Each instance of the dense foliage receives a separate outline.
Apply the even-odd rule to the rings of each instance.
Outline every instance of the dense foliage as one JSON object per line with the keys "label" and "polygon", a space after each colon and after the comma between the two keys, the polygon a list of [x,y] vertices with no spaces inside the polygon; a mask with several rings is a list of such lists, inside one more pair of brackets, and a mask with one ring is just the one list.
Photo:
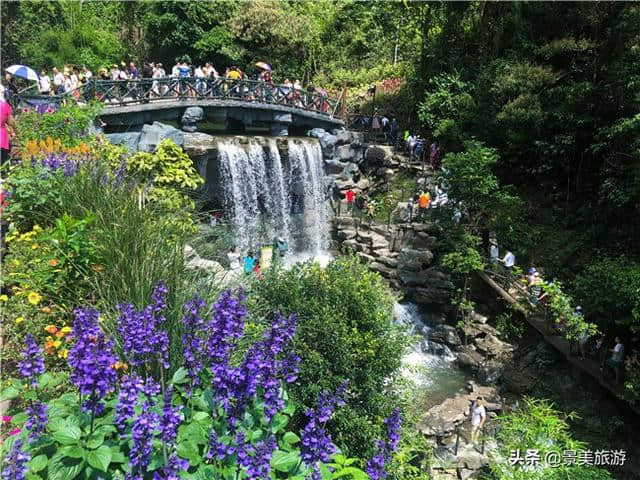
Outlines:
{"label": "dense foliage", "polygon": [[404,348],[402,333],[392,323],[393,298],[378,276],[354,258],[344,257],[333,261],[324,269],[316,264],[301,264],[290,269],[270,271],[252,288],[250,298],[260,312],[278,309],[285,314],[296,312],[300,321],[294,347],[302,359],[299,383],[289,389],[293,399],[306,407],[312,406],[320,392],[333,389],[348,378],[352,394],[330,424],[334,436],[349,454],[365,455],[369,453],[380,421],[395,403],[393,376],[397,373]]}

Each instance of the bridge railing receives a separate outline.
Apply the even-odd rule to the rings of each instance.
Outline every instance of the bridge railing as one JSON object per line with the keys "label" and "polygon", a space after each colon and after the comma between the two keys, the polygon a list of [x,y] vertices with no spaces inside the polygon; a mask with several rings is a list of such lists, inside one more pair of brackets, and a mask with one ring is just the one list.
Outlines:
{"label": "bridge railing", "polygon": [[265,104],[280,105],[334,117],[339,110],[340,100],[331,98],[325,94],[296,89],[291,86],[274,84],[253,80],[221,78],[173,77],[127,80],[112,80],[92,79],[73,91],[49,96],[36,95],[29,92],[20,93],[13,97],[14,107],[33,106],[46,102],[50,104],[59,104],[70,101],[84,102],[96,100],[104,104],[105,108],[128,105],[171,101],[216,99]]}

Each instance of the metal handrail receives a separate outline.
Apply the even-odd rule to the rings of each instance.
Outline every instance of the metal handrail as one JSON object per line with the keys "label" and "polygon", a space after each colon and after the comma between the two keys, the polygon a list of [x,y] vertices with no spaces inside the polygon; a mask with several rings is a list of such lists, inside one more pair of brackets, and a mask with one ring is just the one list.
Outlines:
{"label": "metal handrail", "polygon": [[214,99],[239,101],[248,103],[280,105],[312,112],[333,118],[338,109],[341,99],[332,99],[327,95],[293,88],[293,86],[279,85],[255,80],[220,78],[174,77],[119,80],[92,79],[73,91],[49,96],[25,94],[14,94],[15,107],[35,101],[61,103],[68,100],[83,101],[96,100],[104,104],[105,108],[171,100],[177,101]]}

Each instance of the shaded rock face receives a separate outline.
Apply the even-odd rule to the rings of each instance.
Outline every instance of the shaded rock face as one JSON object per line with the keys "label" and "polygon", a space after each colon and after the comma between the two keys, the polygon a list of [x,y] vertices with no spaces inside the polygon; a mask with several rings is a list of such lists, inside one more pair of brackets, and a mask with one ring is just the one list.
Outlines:
{"label": "shaded rock face", "polygon": [[182,132],[176,128],[159,122],[155,122],[151,125],[145,124],[142,129],[137,147],[137,151],[154,152],[161,141],[168,138],[174,141],[177,145],[182,146],[184,142],[184,137]]}
{"label": "shaded rock face", "polygon": [[438,343],[443,343],[453,347],[458,346],[462,343],[460,338],[456,330],[453,326],[447,325],[437,325],[433,330],[429,332],[429,339]]}
{"label": "shaded rock face", "polygon": [[104,135],[110,142],[115,145],[121,145],[125,146],[130,153],[135,153],[138,149],[138,145],[141,134],[140,132],[126,132],[124,133],[112,133]]}

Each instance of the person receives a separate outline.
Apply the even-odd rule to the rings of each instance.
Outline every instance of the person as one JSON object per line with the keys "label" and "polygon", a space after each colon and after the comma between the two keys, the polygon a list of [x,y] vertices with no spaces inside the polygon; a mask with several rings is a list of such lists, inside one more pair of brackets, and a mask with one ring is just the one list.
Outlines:
{"label": "person", "polygon": [[602,334],[591,347],[591,353],[597,360],[600,365],[604,362],[603,354],[606,354],[605,341],[606,337]]}
{"label": "person", "polygon": [[39,78],[39,91],[41,95],[50,95],[51,91],[51,81],[45,69],[42,69]]}
{"label": "person", "polygon": [[312,109],[317,108],[317,104],[316,106],[314,100],[315,87],[313,83],[309,82],[307,86],[307,99],[306,106],[308,109]]}
{"label": "person", "polygon": [[372,121],[372,129],[375,136],[379,135],[381,130],[381,126],[380,119],[377,108],[376,108],[374,112],[374,113]]}
{"label": "person", "polygon": [[191,70],[184,60],[183,61],[178,64],[178,77],[180,82],[179,85],[180,96],[183,97],[187,94],[187,88],[186,79],[190,76]]}
{"label": "person", "polygon": [[88,82],[93,77],[93,73],[92,72],[87,66],[83,66],[83,76],[85,80],[86,81]]}
{"label": "person", "polygon": [[253,270],[256,260],[253,254],[253,252],[248,252],[246,256],[243,257],[244,267],[244,272],[247,273],[251,273]]}
{"label": "person", "polygon": [[436,170],[440,165],[441,152],[436,142],[433,142],[430,147],[430,159],[429,157],[430,164],[433,170]]}
{"label": "person", "polygon": [[64,85],[64,77],[63,73],[59,71],[55,66],[52,70],[53,74],[54,92],[55,94],[59,94],[63,93]]}
{"label": "person", "polygon": [[499,248],[495,239],[496,238],[491,238],[490,241],[490,247],[489,251],[490,255],[490,261],[493,266],[497,265],[497,264],[499,260]]}
{"label": "person", "polygon": [[277,254],[277,258],[283,258],[285,255],[288,249],[288,245],[286,241],[281,237],[276,237],[274,240],[275,253]]}
{"label": "person", "polygon": [[395,148],[397,146],[398,134],[399,127],[397,119],[393,116],[392,119],[390,127],[390,141],[391,145]]}
{"label": "person", "polygon": [[252,270],[253,272],[259,280],[262,280],[261,271],[261,269],[259,259],[255,259],[254,265]]}
{"label": "person", "polygon": [[413,217],[414,203],[412,198],[410,198],[407,203],[407,207],[408,221],[410,224],[413,220]]}
{"label": "person", "polygon": [[205,80],[205,73],[202,67],[198,66],[195,70],[194,73],[194,77],[197,79],[196,84],[196,89],[199,96],[203,96],[205,91],[206,84],[204,78]]}
{"label": "person", "polygon": [[229,263],[229,267],[232,272],[237,272],[240,268],[240,255],[238,252],[238,248],[234,245],[228,250],[227,256]]}
{"label": "person", "polygon": [[411,134],[406,140],[409,152],[410,157],[413,158],[414,150],[415,147],[417,142],[417,137],[415,134]]}
{"label": "person", "polygon": [[528,285],[530,294],[530,301],[534,306],[538,304],[539,297],[542,291],[542,281],[537,270],[533,266],[529,271],[528,281]]}
{"label": "person", "polygon": [[9,160],[10,150],[10,138],[13,137],[15,129],[15,125],[12,108],[5,98],[5,87],[0,85],[0,153],[1,151],[0,164],[3,166]]}
{"label": "person", "polygon": [[139,72],[134,62],[130,62],[129,66],[130,78],[133,79],[137,79],[139,75]]}
{"label": "person", "polygon": [[620,337],[616,335],[615,340],[615,345],[613,349],[609,349],[612,354],[612,356],[606,361],[606,365],[614,370],[616,383],[619,383],[620,377],[620,367],[622,366],[624,358],[624,345]]}
{"label": "person", "polygon": [[350,188],[345,194],[345,196],[347,204],[347,212],[349,212],[353,213],[353,209],[355,197],[356,195],[354,191]]}
{"label": "person", "polygon": [[504,266],[508,273],[510,274],[511,271],[515,264],[515,255],[509,250],[507,250],[504,257],[500,260],[499,260]]}
{"label": "person", "polygon": [[418,203],[420,214],[420,219],[424,219],[425,217],[425,213],[430,203],[430,194],[427,192],[422,191],[418,199]]}
{"label": "person", "polygon": [[478,396],[472,404],[470,409],[471,411],[471,439],[472,443],[476,443],[482,430],[487,417],[483,397]]}

